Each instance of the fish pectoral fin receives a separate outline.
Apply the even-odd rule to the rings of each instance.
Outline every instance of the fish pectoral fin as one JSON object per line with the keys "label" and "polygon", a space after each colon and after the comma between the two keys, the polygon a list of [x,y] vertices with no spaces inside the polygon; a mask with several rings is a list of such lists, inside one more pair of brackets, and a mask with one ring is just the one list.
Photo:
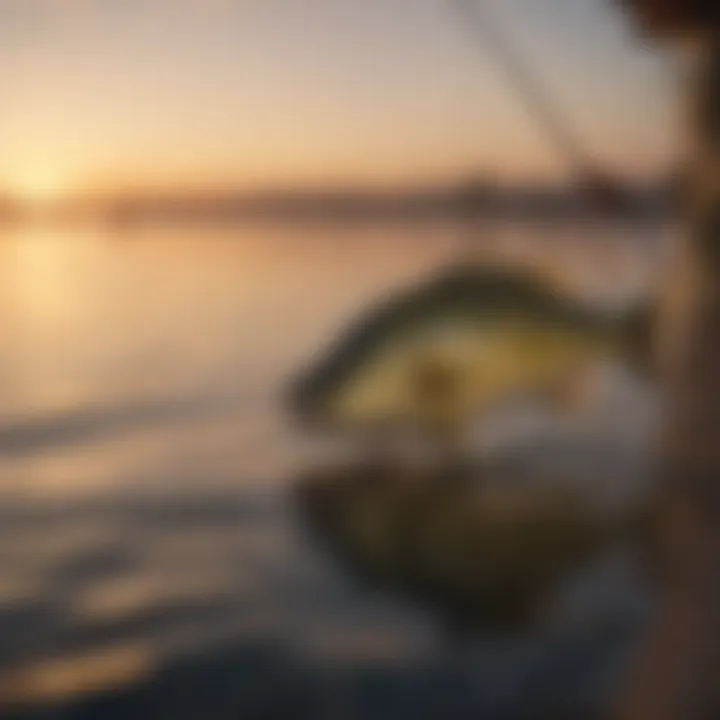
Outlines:
{"label": "fish pectoral fin", "polygon": [[550,379],[542,388],[540,395],[556,410],[567,413],[583,413],[595,402],[597,388],[596,363],[586,360],[566,369],[563,373]]}

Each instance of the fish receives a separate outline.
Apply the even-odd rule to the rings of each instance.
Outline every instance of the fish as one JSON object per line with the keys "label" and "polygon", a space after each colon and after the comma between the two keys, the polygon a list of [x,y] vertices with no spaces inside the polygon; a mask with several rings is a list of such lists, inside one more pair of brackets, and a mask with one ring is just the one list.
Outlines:
{"label": "fish", "polygon": [[361,317],[314,362],[294,379],[289,390],[291,414],[308,426],[354,430],[399,427],[416,427],[452,434],[470,418],[518,394],[559,388],[577,378],[582,369],[600,358],[610,356],[630,358],[640,355],[650,315],[644,304],[620,316],[604,312],[562,291],[532,271],[516,268],[466,264],[448,269],[412,289],[387,298]]}

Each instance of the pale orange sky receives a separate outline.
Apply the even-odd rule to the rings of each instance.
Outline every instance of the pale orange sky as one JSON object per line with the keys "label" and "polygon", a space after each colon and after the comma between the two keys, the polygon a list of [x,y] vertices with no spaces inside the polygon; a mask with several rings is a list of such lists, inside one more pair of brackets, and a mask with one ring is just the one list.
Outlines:
{"label": "pale orange sky", "polygon": [[[483,168],[503,178],[559,176],[567,169],[517,99],[491,59],[473,46],[451,12],[450,0],[19,0],[1,0],[0,19],[0,188],[29,198],[102,188],[107,190],[229,184],[247,186],[325,182],[402,183],[451,178]],[[670,64],[638,43],[611,2],[600,0],[485,0],[493,16],[545,80],[593,152],[610,167],[631,174],[658,171],[672,156],[674,134]]]}

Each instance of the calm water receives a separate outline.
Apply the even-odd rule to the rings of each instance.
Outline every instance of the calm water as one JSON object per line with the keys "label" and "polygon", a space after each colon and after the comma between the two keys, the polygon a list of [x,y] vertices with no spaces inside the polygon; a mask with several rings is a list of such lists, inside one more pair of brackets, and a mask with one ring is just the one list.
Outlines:
{"label": "calm water", "polygon": [[[384,708],[416,695],[409,668],[423,676],[439,666],[456,683],[463,673],[439,646],[434,624],[413,607],[375,594],[343,577],[304,534],[287,488],[315,449],[282,415],[282,389],[290,376],[377,295],[406,285],[467,250],[462,231],[453,227],[395,227],[288,226],[148,231],[121,238],[99,229],[60,232],[38,227],[4,234],[0,246],[0,702],[52,702],[149,681],[177,663],[220,668],[220,685],[241,688],[265,666],[265,685],[281,665],[284,679],[330,666],[345,679],[333,683],[320,671],[312,676],[323,686],[310,717],[334,717],[357,689],[338,668],[384,669]],[[646,286],[657,267],[657,250],[645,233],[609,228],[533,228],[504,226],[478,239],[476,254],[533,264],[586,294],[619,302]],[[466,706],[474,709],[546,687],[536,667],[549,639],[517,646],[517,657],[481,644],[473,655],[471,688],[487,690]],[[617,422],[599,415],[591,430],[606,443],[625,443],[612,457],[630,459],[644,428],[642,393],[620,393],[635,410],[637,438],[617,431]],[[226,688],[228,704],[238,699]]]}

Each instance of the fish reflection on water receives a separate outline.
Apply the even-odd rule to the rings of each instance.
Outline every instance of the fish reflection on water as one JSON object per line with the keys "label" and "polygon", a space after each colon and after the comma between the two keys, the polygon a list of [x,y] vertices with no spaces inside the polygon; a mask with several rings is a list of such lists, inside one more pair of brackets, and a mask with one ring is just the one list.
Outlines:
{"label": "fish reflection on water", "polygon": [[433,610],[453,632],[490,634],[522,630],[537,622],[553,593],[567,579],[633,532],[642,519],[631,512],[609,515],[568,489],[537,486],[512,486],[506,477],[483,477],[479,483],[435,473],[407,472],[399,468],[361,467],[354,469],[348,467],[308,476],[299,484],[299,499],[318,538],[349,568],[367,581],[412,598]]}

